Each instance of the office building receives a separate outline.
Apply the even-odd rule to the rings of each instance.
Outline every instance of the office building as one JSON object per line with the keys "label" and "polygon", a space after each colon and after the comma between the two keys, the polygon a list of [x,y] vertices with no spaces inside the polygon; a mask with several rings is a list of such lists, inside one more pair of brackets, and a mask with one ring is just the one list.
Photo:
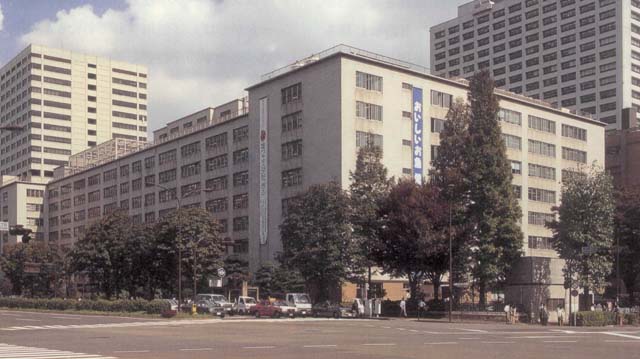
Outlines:
{"label": "office building", "polygon": [[11,125],[23,126],[23,131],[0,132],[0,175],[17,175],[23,181],[44,183],[52,178],[54,168],[68,164],[68,156],[113,138],[122,138],[143,141],[147,140],[147,71],[146,67],[73,52],[34,45],[30,45],[0,69],[0,126]]}
{"label": "office building", "polygon": [[637,125],[619,130],[607,131],[605,139],[606,150],[605,161],[606,169],[612,177],[615,186],[619,189],[627,188],[627,189],[640,186],[640,129]]}
{"label": "office building", "polygon": [[[249,87],[247,111],[241,111],[223,121],[214,119],[201,127],[183,125],[219,111],[207,109],[172,123],[178,129],[172,136],[140,151],[55,179],[48,184],[45,205],[48,241],[66,246],[72,244],[93,220],[118,208],[125,208],[136,222],[152,222],[176,209],[180,197],[193,189],[206,188],[214,191],[181,199],[181,206],[199,206],[210,211],[220,220],[233,251],[246,256],[253,271],[283,250],[278,230],[290,199],[311,185],[335,181],[348,189],[350,173],[355,167],[358,148],[370,142],[383,147],[383,160],[391,176],[421,179],[428,173],[431,160],[437,156],[439,137],[449,107],[455,98],[467,98],[468,82],[435,77],[419,66],[341,45],[263,76],[260,82]],[[513,184],[523,210],[522,228],[524,236],[522,245],[527,257],[551,269],[545,277],[533,276],[525,264],[520,267],[518,293],[529,294],[543,286],[553,298],[565,300],[560,262],[551,245],[551,233],[543,224],[553,217],[551,208],[558,204],[562,178],[572,174],[582,164],[594,162],[604,164],[604,124],[510,92],[497,90],[501,109],[499,114],[514,177]],[[167,127],[156,132],[166,134]]]}
{"label": "office building", "polygon": [[640,107],[640,0],[475,0],[458,7],[458,17],[430,28],[430,65],[432,74],[452,78],[460,77],[467,78],[477,71],[486,68],[490,70],[500,88],[588,114],[616,129],[622,128],[622,110]]}

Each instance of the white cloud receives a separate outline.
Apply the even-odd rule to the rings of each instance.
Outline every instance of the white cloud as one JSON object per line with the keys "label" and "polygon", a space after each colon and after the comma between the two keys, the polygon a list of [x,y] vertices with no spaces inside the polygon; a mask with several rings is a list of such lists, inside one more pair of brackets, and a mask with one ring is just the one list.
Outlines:
{"label": "white cloud", "polygon": [[3,29],[3,24],[4,18],[2,9],[2,5],[0,3],[0,31],[4,30]]}
{"label": "white cloud", "polygon": [[149,114],[151,128],[157,128],[169,121],[208,106],[214,106],[243,95],[245,87],[259,81],[259,75],[340,43],[344,43],[394,57],[410,60],[424,65],[428,65],[428,26],[456,15],[454,6],[467,0],[451,1],[448,9],[430,9],[430,5],[441,4],[441,0],[380,1],[360,0],[283,0],[263,1],[241,0],[230,1],[216,0],[127,0],[127,6],[122,10],[110,10],[98,15],[90,5],[57,12],[55,19],[45,20],[34,24],[30,32],[20,38],[21,44],[35,43],[57,47],[64,43],[65,48],[149,66],[150,99]]}

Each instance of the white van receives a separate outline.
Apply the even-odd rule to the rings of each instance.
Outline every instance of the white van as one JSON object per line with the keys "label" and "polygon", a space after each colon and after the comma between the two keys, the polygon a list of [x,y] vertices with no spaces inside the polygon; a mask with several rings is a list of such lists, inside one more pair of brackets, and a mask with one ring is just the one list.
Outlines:
{"label": "white van", "polygon": [[286,302],[288,306],[295,308],[295,316],[304,316],[311,315],[312,304],[309,295],[305,293],[286,293]]}

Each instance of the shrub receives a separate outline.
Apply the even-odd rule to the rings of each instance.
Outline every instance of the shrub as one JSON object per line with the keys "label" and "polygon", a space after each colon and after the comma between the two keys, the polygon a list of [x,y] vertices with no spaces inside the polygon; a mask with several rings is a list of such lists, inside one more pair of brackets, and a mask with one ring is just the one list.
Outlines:
{"label": "shrub", "polygon": [[597,326],[616,325],[616,313],[612,312],[596,311],[583,311],[572,314],[576,316],[576,324],[579,326]]}
{"label": "shrub", "polygon": [[11,308],[34,309],[61,310],[79,310],[103,312],[144,312],[150,314],[161,314],[163,311],[170,310],[170,305],[167,301],[161,300],[156,300],[148,301],[139,299],[133,300],[115,300],[111,301],[105,300],[76,300],[70,299],[68,300],[56,298],[52,299],[43,299],[12,297],[0,297],[0,307]]}

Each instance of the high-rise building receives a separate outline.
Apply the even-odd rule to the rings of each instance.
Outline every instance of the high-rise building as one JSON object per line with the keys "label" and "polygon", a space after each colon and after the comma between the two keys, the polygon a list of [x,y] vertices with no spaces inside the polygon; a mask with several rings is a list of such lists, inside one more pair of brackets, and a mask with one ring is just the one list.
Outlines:
{"label": "high-rise building", "polygon": [[608,124],[608,128],[622,128],[622,109],[640,109],[640,0],[475,0],[458,7],[458,17],[430,28],[430,73],[445,77],[468,77],[480,69],[488,68],[494,76],[497,86],[510,91],[590,114],[595,118]]}
{"label": "high-rise building", "polygon": [[12,125],[23,126],[23,131],[0,132],[0,175],[15,175],[24,181],[44,183],[53,177],[54,168],[68,164],[69,156],[110,139],[119,138],[147,141],[147,71],[146,67],[73,52],[34,45],[30,45],[0,69],[0,126]]}
{"label": "high-rise building", "polygon": [[[226,118],[216,118],[227,110],[207,109],[173,122],[157,131],[160,141],[139,151],[68,173],[61,171],[61,176],[48,184],[45,198],[46,236],[51,244],[71,245],[94,220],[118,208],[126,209],[135,222],[152,222],[172,212],[180,205],[205,207],[219,220],[234,252],[246,256],[253,271],[282,251],[279,228],[291,199],[311,185],[335,181],[346,189],[350,181],[349,172],[355,169],[358,147],[371,143],[383,148],[383,161],[391,176],[421,179],[428,174],[431,161],[438,153],[439,136],[452,100],[467,97],[468,83],[464,80],[452,80],[431,75],[425,68],[351,47],[341,45],[263,76],[260,82],[248,88],[248,105],[233,101],[229,107],[249,110],[229,113]],[[547,298],[563,301],[566,297],[562,276],[562,262],[552,248],[552,235],[545,222],[555,217],[551,208],[559,204],[562,179],[573,174],[583,163],[604,163],[604,124],[508,91],[496,90],[500,103],[499,117],[513,174],[513,187],[523,211],[522,225],[524,258],[518,267],[516,284],[508,291],[514,301],[536,297],[523,305],[535,307],[543,298],[535,293],[546,293]],[[192,191],[205,188],[211,190],[197,195]],[[198,126],[199,118],[207,118]]]}

